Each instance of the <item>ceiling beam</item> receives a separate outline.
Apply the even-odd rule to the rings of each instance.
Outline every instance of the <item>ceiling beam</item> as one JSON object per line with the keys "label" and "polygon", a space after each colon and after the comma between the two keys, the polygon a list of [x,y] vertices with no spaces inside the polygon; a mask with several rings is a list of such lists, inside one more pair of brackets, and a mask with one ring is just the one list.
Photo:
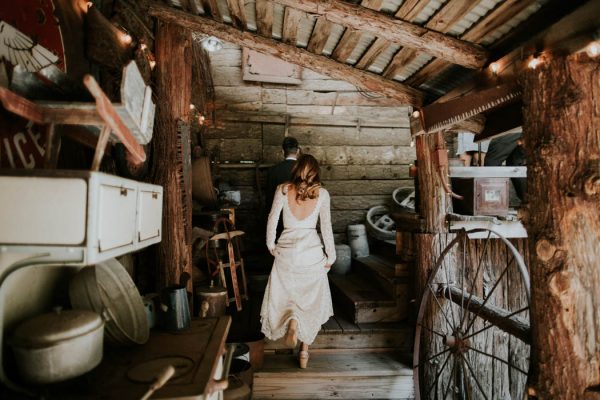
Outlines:
{"label": "ceiling beam", "polygon": [[315,54],[301,48],[283,43],[273,39],[263,37],[247,31],[242,31],[229,25],[198,15],[193,15],[155,2],[150,8],[150,15],[167,22],[179,25],[190,30],[215,36],[225,41],[249,48],[258,52],[274,56],[291,63],[302,66],[335,79],[343,80],[363,90],[380,93],[390,98],[395,99],[407,105],[419,106],[423,102],[423,93],[404,84],[383,78],[379,75],[366,71],[357,69],[324,56]]}
{"label": "ceiling beam", "polygon": [[488,57],[487,51],[480,46],[393,17],[388,15],[365,8],[336,0],[323,1],[319,0],[272,0],[273,2],[298,9],[310,13],[317,14],[334,23],[372,34],[378,37],[383,37],[402,46],[419,50],[431,55],[468,68],[480,68],[486,64]]}

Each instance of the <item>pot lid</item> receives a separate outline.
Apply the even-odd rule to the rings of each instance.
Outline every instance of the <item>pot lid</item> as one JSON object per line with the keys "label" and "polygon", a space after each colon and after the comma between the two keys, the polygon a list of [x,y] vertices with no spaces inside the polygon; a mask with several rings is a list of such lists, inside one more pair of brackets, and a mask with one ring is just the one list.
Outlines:
{"label": "pot lid", "polygon": [[63,310],[57,308],[52,312],[39,315],[28,320],[19,325],[14,332],[14,344],[18,346],[39,347],[45,346],[84,335],[102,327],[104,323],[101,317],[97,313],[86,310]]}

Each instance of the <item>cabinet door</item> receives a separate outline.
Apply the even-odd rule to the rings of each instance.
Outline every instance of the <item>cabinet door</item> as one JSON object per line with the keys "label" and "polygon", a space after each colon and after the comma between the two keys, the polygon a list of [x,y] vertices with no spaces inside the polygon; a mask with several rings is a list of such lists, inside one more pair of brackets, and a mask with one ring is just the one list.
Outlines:
{"label": "cabinet door", "polygon": [[80,245],[85,242],[86,234],[87,184],[84,179],[4,176],[0,178],[0,243],[7,244],[38,245]]}
{"label": "cabinet door", "polygon": [[160,237],[161,233],[162,211],[162,192],[142,188],[139,192],[138,211],[138,239],[140,242]]}
{"label": "cabinet door", "polygon": [[99,251],[101,252],[128,245],[133,245],[135,236],[137,192],[135,186],[124,182],[123,186],[115,186],[101,183],[99,192],[98,239]]}

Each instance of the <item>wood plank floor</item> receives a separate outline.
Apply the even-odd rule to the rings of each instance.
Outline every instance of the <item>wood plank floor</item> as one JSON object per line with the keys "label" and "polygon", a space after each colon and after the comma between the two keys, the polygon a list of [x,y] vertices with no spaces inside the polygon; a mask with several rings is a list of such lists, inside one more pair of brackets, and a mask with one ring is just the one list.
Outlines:
{"label": "wood plank floor", "polygon": [[263,369],[254,374],[253,399],[414,399],[414,392],[412,370],[399,353],[311,353],[308,369],[299,369],[296,355],[266,355]]}

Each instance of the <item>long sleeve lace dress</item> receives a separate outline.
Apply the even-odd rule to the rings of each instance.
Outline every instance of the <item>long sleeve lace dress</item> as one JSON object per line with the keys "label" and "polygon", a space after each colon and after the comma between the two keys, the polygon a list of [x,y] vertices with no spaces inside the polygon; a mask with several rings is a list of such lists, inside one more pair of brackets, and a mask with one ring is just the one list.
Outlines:
{"label": "long sleeve lace dress", "polygon": [[[319,188],[319,196],[314,209],[307,217],[299,220],[292,213],[289,206],[286,185],[280,185],[277,189],[267,223],[267,246],[275,259],[266,289],[261,310],[262,331],[270,340],[276,340],[285,335],[288,323],[292,318],[298,321],[298,340],[310,345],[314,340],[321,327],[333,314],[332,302],[325,265],[334,263],[336,256],[331,221],[329,193],[323,188]],[[284,229],[276,245],[275,240],[277,224],[282,210]],[[315,227],[319,219],[325,250]]]}

